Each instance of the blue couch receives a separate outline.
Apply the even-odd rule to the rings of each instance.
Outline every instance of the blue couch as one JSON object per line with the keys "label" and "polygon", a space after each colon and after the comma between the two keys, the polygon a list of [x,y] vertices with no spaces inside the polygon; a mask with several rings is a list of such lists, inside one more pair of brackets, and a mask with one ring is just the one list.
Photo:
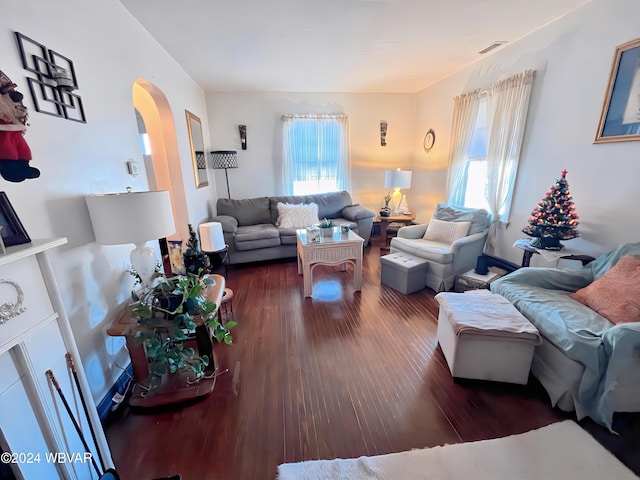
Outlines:
{"label": "blue couch", "polygon": [[543,344],[535,349],[531,372],[540,381],[547,391],[553,404],[566,411],[575,411],[578,419],[588,416],[611,429],[614,411],[640,411],[640,322],[613,324],[590,308],[568,296],[603,276],[625,253],[640,257],[640,242],[620,246],[578,270],[551,268],[522,268],[491,283],[491,291],[506,297],[543,335]]}

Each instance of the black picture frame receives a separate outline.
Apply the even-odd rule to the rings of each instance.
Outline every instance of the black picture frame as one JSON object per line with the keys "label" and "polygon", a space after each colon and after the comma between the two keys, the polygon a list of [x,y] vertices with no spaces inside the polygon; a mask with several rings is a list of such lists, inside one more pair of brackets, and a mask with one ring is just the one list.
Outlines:
{"label": "black picture frame", "polygon": [[23,244],[31,242],[31,239],[24,228],[4,191],[0,191],[0,224],[3,228],[0,230],[0,234],[6,247]]}
{"label": "black picture frame", "polygon": [[594,143],[618,142],[623,141],[640,140],[640,38],[616,47],[607,90]]}

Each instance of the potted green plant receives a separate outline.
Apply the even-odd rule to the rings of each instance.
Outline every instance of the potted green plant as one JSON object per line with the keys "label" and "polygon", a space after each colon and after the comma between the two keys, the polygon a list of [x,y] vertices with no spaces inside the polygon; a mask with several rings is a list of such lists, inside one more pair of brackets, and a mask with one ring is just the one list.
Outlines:
{"label": "potted green plant", "polygon": [[221,323],[217,311],[217,306],[206,298],[206,289],[214,281],[207,275],[186,274],[167,277],[161,275],[156,286],[132,293],[132,302],[129,306],[130,315],[137,320],[136,337],[144,346],[149,365],[150,385],[159,383],[161,377],[167,373],[187,372],[189,384],[201,380],[205,375],[213,359],[188,344],[193,343],[198,331],[209,340],[213,337],[217,342],[232,344],[232,337],[230,331],[237,323],[233,321]]}
{"label": "potted green plant", "polygon": [[384,198],[385,206],[381,208],[380,212],[380,216],[385,217],[390,216],[391,211],[389,207],[389,202],[390,202],[392,198],[392,194],[391,193],[387,193]]}
{"label": "potted green plant", "polygon": [[333,235],[333,228],[335,225],[333,221],[326,218],[324,218],[324,219],[320,221],[319,226],[321,230],[322,236],[328,237]]}

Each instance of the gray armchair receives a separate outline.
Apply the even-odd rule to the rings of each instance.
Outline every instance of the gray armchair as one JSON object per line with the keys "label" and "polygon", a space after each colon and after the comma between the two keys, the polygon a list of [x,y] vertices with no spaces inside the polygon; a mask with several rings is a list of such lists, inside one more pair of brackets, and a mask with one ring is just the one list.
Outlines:
{"label": "gray armchair", "polygon": [[475,267],[478,256],[482,255],[491,220],[491,214],[483,209],[473,209],[460,207],[439,203],[433,215],[435,219],[450,222],[471,222],[467,236],[454,241],[450,244],[424,239],[428,224],[406,226],[399,229],[397,237],[392,239],[390,245],[390,253],[403,252],[428,260],[429,265],[426,274],[425,285],[437,292],[449,290],[453,288],[456,275],[463,273]]}

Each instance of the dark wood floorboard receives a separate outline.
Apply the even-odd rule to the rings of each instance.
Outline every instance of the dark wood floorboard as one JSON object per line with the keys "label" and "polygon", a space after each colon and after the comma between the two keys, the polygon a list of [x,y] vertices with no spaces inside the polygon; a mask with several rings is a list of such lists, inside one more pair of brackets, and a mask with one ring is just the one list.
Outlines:
{"label": "dark wood floorboard", "polygon": [[[227,285],[234,290],[233,311],[239,325],[233,330],[234,346],[216,345],[215,356],[221,371],[214,392],[208,397],[188,405],[157,411],[130,411],[125,407],[110,421],[107,436],[118,471],[124,480],[145,480],[180,473],[183,480],[251,480],[274,479],[279,463],[376,455],[438,445],[507,436],[538,428],[572,416],[551,408],[545,392],[533,378],[527,386],[475,381],[453,381],[436,338],[437,303],[428,289],[407,296],[380,284],[379,247],[375,244],[365,249],[362,292],[354,292],[351,266],[346,273],[330,267],[315,268],[314,299],[303,299],[302,277],[298,275],[295,260],[228,268]],[[640,451],[638,417],[624,417],[631,440],[616,439],[595,424],[582,422],[592,434],[629,463],[635,458],[629,451]]]}

